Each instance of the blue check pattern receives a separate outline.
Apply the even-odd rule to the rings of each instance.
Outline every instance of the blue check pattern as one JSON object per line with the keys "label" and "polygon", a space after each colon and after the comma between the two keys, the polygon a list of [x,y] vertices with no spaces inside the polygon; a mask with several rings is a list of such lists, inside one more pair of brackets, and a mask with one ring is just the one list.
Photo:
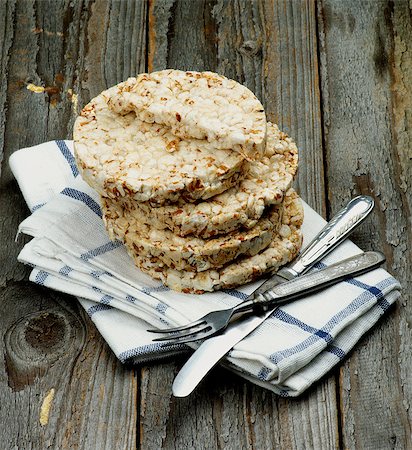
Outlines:
{"label": "blue check pattern", "polygon": [[[84,250],[79,256],[79,260],[84,266],[81,272],[68,261],[61,261],[59,268],[54,261],[53,270],[35,267],[30,278],[37,284],[88,298],[94,303],[86,309],[87,313],[101,330],[100,324],[110,322],[110,318],[118,309],[139,308],[153,315],[159,323],[168,326],[178,323],[176,310],[167,299],[171,299],[174,293],[161,283],[137,284],[117,292],[115,287],[111,288],[117,281],[116,277],[109,271],[101,267],[102,258],[109,258],[122,249],[122,243],[105,238],[99,245]],[[330,367],[342,360],[351,348],[344,343],[340,345],[335,332],[345,320],[354,315],[367,304],[376,305],[376,315],[383,315],[394,301],[389,302],[385,296],[398,286],[397,281],[389,275],[372,286],[355,279],[348,279],[344,283],[356,288],[356,293],[348,304],[330,317],[320,326],[314,326],[288,312],[285,308],[278,308],[267,322],[268,326],[272,323],[284,324],[290,329],[294,329],[302,336],[299,342],[267,355],[267,364],[254,367],[252,375],[262,382],[270,382],[274,373],[274,368],[320,347],[326,359],[330,358]],[[189,351],[185,344],[165,347],[158,343],[145,343],[138,345],[132,343],[116,353],[121,362],[154,360],[168,354]],[[99,222],[103,219],[97,196],[69,184],[56,195],[82,208]],[[65,141],[55,141],[56,153],[66,164],[67,172],[73,180],[77,180],[79,174],[72,151]],[[223,289],[222,308],[245,300],[249,296],[240,289]],[[282,396],[296,395],[287,386],[279,385],[275,391]],[[32,207],[32,212],[37,214],[48,203],[45,201]],[[84,290],[77,292],[74,288],[79,282]],[[112,337],[108,333],[105,337],[110,344]],[[326,267],[323,263],[318,263],[316,269]]]}

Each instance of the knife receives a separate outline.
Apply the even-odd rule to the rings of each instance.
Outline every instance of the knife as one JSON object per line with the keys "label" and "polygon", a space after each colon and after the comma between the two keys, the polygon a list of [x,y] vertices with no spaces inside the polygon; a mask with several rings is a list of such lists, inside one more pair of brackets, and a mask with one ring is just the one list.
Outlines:
{"label": "knife", "polygon": [[[250,295],[246,301],[258,296],[279,284],[289,281],[301,275],[311,268],[316,262],[323,258],[338,245],[361,223],[365,220],[374,207],[374,200],[368,196],[360,196],[351,200],[319,233],[293,263],[279,270],[276,275],[265,282],[254,292]],[[185,397],[191,393],[210,370],[240,341],[254,330],[278,308],[274,307],[257,315],[242,317],[228,326],[223,333],[205,340],[184,365],[173,382],[172,390],[175,397]]]}

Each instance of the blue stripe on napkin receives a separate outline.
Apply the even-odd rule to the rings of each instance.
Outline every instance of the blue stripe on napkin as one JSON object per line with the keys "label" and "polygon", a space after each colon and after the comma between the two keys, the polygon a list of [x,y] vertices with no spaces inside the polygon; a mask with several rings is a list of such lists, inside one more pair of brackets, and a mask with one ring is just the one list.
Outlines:
{"label": "blue stripe on napkin", "polygon": [[91,197],[87,194],[83,192],[76,189],[65,187],[61,192],[61,194],[63,194],[67,196],[82,202],[87,206],[96,214],[101,218],[102,218],[102,214],[101,209],[97,202]]}
{"label": "blue stripe on napkin", "polygon": [[81,259],[85,261],[89,261],[88,260],[105,253],[113,250],[123,245],[120,241],[110,242],[112,241],[110,241],[100,246],[85,253],[80,255]]}
{"label": "blue stripe on napkin", "polygon": [[145,293],[150,295],[150,293],[155,292],[165,292],[170,291],[170,288],[162,284],[160,286],[152,287],[142,287],[141,291],[142,290]]}
{"label": "blue stripe on napkin", "polygon": [[104,295],[103,295],[100,301],[101,304],[106,304],[106,305],[110,304],[110,303],[114,298],[113,296],[106,294]]}
{"label": "blue stripe on napkin", "polygon": [[340,348],[336,346],[332,345],[328,345],[325,350],[335,355],[341,360],[346,356],[346,353]]}
{"label": "blue stripe on napkin", "polygon": [[60,274],[67,277],[70,272],[74,270],[74,269],[66,265],[64,266],[59,270],[59,274]]}
{"label": "blue stripe on napkin", "polygon": [[66,144],[63,140],[56,140],[55,142],[60,151],[65,158],[69,165],[71,169],[73,176],[76,177],[80,174],[79,173],[74,156]]}
{"label": "blue stripe on napkin", "polygon": [[[321,328],[317,330],[292,316],[279,309],[274,314],[275,317],[285,322],[298,326],[311,334],[310,336],[295,346],[289,348],[281,351],[276,352],[270,355],[270,359],[274,364],[278,363],[285,358],[297,353],[304,351],[314,344],[320,339],[325,339],[326,342],[330,342],[329,335],[329,331],[332,330],[347,317],[352,314],[364,304],[370,301],[373,297],[377,299],[377,305],[383,297],[377,298],[376,294],[383,295],[382,290],[397,282],[391,276],[376,285],[373,289],[369,286],[356,280],[350,279],[349,281],[356,281],[356,285],[364,290],[361,294],[356,297],[348,306],[340,311],[335,315]],[[337,348],[332,348],[331,352],[339,356],[343,351]]]}
{"label": "blue stripe on napkin", "polygon": [[165,314],[166,310],[168,309],[168,305],[165,304],[161,302],[160,302],[156,305],[155,309],[161,314]]}
{"label": "blue stripe on napkin", "polygon": [[34,205],[31,209],[32,214],[33,213],[38,209],[39,209],[47,203],[42,203]]}
{"label": "blue stripe on napkin", "polygon": [[333,339],[331,335],[327,332],[326,332],[321,329],[317,329],[299,320],[293,316],[280,309],[277,309],[272,316],[284,322],[297,326],[303,330],[311,334],[319,337],[323,339],[329,344]]}
{"label": "blue stripe on napkin", "polygon": [[95,271],[91,271],[90,274],[93,278],[98,279],[107,272],[102,270],[101,271],[97,270],[93,270]]}
{"label": "blue stripe on napkin", "polygon": [[45,280],[46,280],[49,275],[49,273],[42,270],[40,270],[37,274],[35,278],[35,282],[40,285],[44,285]]}
{"label": "blue stripe on napkin", "polygon": [[225,292],[225,293],[237,298],[238,298],[244,301],[245,300],[248,298],[248,295],[242,292],[235,289],[221,289],[221,292]]}
{"label": "blue stripe on napkin", "polygon": [[87,314],[91,317],[96,313],[101,311],[105,311],[113,309],[113,307],[109,305],[103,304],[96,304],[98,305],[93,305],[93,306],[87,309]]}
{"label": "blue stripe on napkin", "polygon": [[[161,343],[153,343],[131,349],[123,352],[118,355],[119,360],[123,363],[132,358],[149,354],[153,354],[153,359],[157,359],[159,357],[155,354],[161,355],[165,352],[168,353],[172,351],[184,350],[188,350],[187,346],[183,344],[168,344],[167,347]],[[150,361],[150,358],[146,359]]]}

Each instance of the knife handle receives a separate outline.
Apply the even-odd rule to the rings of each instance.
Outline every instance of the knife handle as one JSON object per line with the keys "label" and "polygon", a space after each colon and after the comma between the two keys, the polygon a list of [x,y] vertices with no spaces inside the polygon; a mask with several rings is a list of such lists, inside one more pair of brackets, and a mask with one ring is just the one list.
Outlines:
{"label": "knife handle", "polygon": [[264,309],[268,309],[269,307],[284,303],[320,290],[330,285],[335,284],[345,279],[365,273],[378,267],[385,261],[385,256],[380,252],[369,251],[352,257],[315,272],[298,277],[292,280],[278,285],[272,289],[258,295],[254,300],[254,305],[264,306]]}
{"label": "knife handle", "polygon": [[[372,210],[374,206],[374,201],[371,197],[363,195],[353,199],[328,222],[325,226],[311,242],[305,250],[295,259],[293,263],[279,270],[276,274],[286,280],[291,280],[301,275],[311,268],[315,263],[323,258],[336,247],[359,225],[363,222]],[[257,295],[270,289],[278,283],[277,277],[269,279],[260,286],[250,297]]]}
{"label": "knife handle", "polygon": [[290,279],[300,275],[310,268],[316,262],[325,256],[348,236],[352,230],[365,220],[368,215],[372,210],[374,206],[374,200],[368,196],[358,196],[353,199],[328,222],[328,223],[313,240],[309,245],[298,257],[293,264],[284,269],[288,271],[294,276],[287,278]]}

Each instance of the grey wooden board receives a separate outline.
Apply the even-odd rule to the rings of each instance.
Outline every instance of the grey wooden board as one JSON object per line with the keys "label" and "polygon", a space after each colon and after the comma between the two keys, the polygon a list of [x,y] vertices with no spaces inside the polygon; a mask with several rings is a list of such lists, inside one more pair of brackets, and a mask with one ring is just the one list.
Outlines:
{"label": "grey wooden board", "polygon": [[[378,449],[411,447],[411,333],[408,289],[411,285],[411,151],[412,27],[408,2],[363,2],[279,0],[244,1],[238,0],[65,1],[21,0],[0,3],[0,147],[3,155],[0,184],[0,284],[1,288],[0,343],[3,355],[0,364],[0,441],[3,448],[230,449],[320,449],[339,448]],[[101,90],[139,72],[167,67],[215,70],[245,83],[263,100],[269,117],[296,139],[300,149],[301,164],[297,185],[303,197],[322,214],[335,211],[357,192],[373,194],[379,210],[354,238],[364,248],[375,248],[380,241],[388,259],[388,266],[402,281],[406,294],[391,314],[360,342],[347,361],[297,400],[283,399],[217,367],[193,395],[185,400],[171,397],[171,384],[184,358],[133,368],[121,366],[73,298],[44,289],[27,282],[29,270],[15,261],[23,242],[14,243],[15,229],[28,212],[7,165],[7,158],[16,149],[56,138],[70,137],[74,119],[81,106]],[[52,387],[55,391],[48,423],[42,427],[38,419],[42,402]],[[28,82],[47,88],[43,94],[25,89]]]}
{"label": "grey wooden board", "polygon": [[322,89],[324,93],[325,141],[328,181],[328,195],[332,211],[336,211],[353,195],[366,192],[374,197],[376,204],[375,214],[367,221],[356,235],[356,240],[364,248],[382,248],[387,258],[387,267],[401,282],[404,288],[402,299],[385,319],[358,345],[356,350],[340,369],[340,409],[344,448],[392,448],[401,449],[412,448],[411,405],[412,396],[411,357],[412,335],[410,318],[412,313],[411,292],[412,234],[411,230],[412,184],[411,114],[412,110],[412,29],[410,5],[405,1],[385,2],[346,2],[325,0],[320,3],[322,80]]}
{"label": "grey wooden board", "polygon": [[[1,303],[0,326],[1,333],[0,386],[0,445],[1,449],[90,448],[135,448],[137,442],[139,405],[138,386],[139,369],[124,368],[116,359],[87,316],[79,308],[75,299],[43,289],[27,281],[29,270],[15,260],[23,242],[14,243],[18,223],[29,214],[7,164],[8,157],[14,150],[52,139],[70,137],[74,118],[77,113],[69,89],[79,96],[79,105],[84,104],[105,86],[145,66],[145,4],[131,2],[99,3],[60,1],[24,1],[1,3],[1,63],[2,73],[0,99],[1,135],[3,158],[0,185],[1,237],[0,268]],[[39,420],[42,403],[50,389],[55,389],[55,396],[51,406],[48,424],[42,427]],[[126,63],[121,66],[106,63],[105,57],[112,59],[123,50],[129,53],[119,56]],[[46,88],[45,93],[35,93],[26,89],[28,82]],[[88,41],[108,43],[110,50],[106,51],[104,45],[95,49]],[[139,35],[129,34],[131,27]]]}

